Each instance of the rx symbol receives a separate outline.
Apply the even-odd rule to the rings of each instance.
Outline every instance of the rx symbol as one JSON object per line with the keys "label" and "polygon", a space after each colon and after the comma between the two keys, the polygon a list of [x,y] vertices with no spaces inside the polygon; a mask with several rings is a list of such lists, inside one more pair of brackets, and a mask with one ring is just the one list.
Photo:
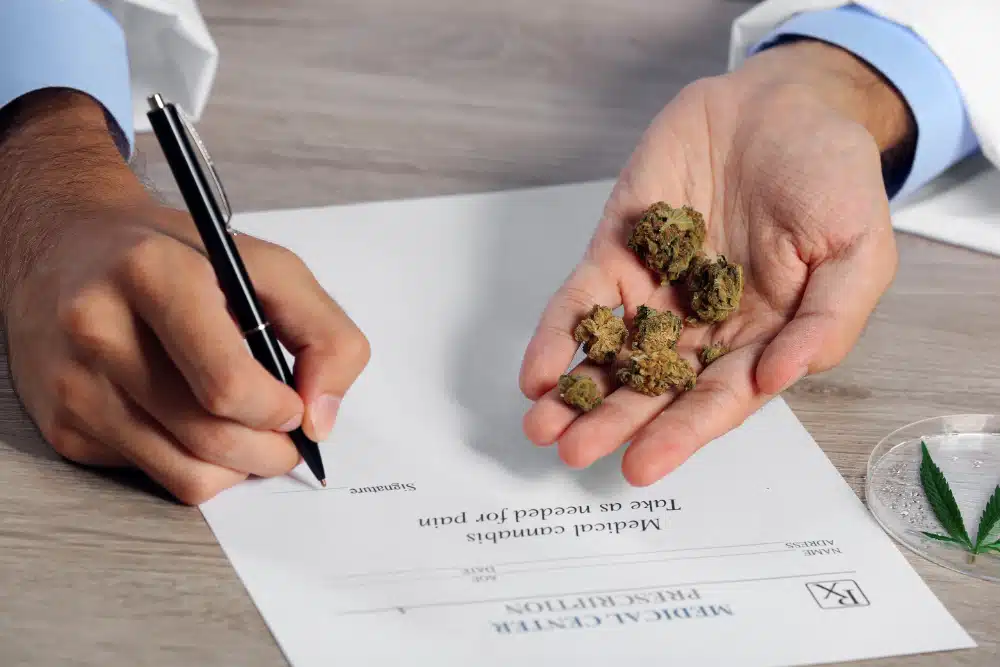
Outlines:
{"label": "rx symbol", "polygon": [[869,601],[854,580],[841,580],[840,581],[816,582],[807,583],[806,585],[814,599],[821,608],[828,609],[851,607],[868,606]]}

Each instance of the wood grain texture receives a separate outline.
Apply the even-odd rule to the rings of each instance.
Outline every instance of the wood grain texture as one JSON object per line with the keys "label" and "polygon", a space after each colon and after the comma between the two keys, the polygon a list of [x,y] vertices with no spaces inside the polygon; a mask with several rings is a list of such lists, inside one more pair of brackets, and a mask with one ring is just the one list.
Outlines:
{"label": "wood grain texture", "polygon": [[[200,129],[218,162],[236,210],[304,206],[549,184],[614,177],[651,118],[687,81],[724,70],[730,23],[748,4],[715,0],[507,0],[496,4],[457,0],[201,0],[202,10],[223,54],[214,93]],[[197,510],[176,506],[134,477],[104,475],[70,465],[51,454],[18,404],[3,362],[0,377],[0,665],[276,666],[285,661]],[[832,372],[803,381],[787,394],[789,403],[856,491],[860,492],[868,453],[882,435],[912,420],[954,412],[996,412],[1000,403],[1000,298],[1000,259],[900,235],[900,271],[850,358]],[[865,663],[881,667],[922,667],[941,664],[983,667],[1000,664],[1000,587],[960,577],[907,554],[921,575],[981,646],[951,654],[887,659]],[[172,202],[178,200],[152,139],[143,135],[137,145],[147,156],[148,174]]]}

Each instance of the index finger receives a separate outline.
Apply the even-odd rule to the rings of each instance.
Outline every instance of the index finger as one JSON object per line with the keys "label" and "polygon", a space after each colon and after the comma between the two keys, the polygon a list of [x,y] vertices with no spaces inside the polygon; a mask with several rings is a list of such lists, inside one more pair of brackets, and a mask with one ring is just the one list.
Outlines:
{"label": "index finger", "polygon": [[371,355],[370,344],[367,338],[345,311],[322,286],[306,264],[295,254],[279,246],[257,241],[248,249],[255,275],[261,279],[259,296],[281,341],[296,358],[294,369],[296,388],[306,405],[303,429],[314,440],[324,440],[332,428],[340,402],[367,365]]}
{"label": "index finger", "polygon": [[574,329],[590,312],[595,304],[614,309],[623,304],[617,282],[592,260],[586,259],[577,267],[551,299],[544,310],[534,334],[526,348],[519,378],[521,390],[528,399],[537,400],[558,383],[559,377],[571,364],[579,346],[574,337]]}
{"label": "index finger", "polygon": [[126,261],[120,283],[130,305],[155,334],[203,407],[216,416],[231,419],[253,429],[288,430],[301,419],[305,409],[296,391],[273,376],[247,352],[245,339],[228,311],[226,301],[209,262],[194,250],[171,239],[154,238],[135,248]]}

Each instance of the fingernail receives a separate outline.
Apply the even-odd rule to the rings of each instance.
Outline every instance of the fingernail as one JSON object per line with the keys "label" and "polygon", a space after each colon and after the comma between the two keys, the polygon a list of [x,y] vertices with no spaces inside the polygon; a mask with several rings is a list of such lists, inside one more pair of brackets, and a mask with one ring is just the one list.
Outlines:
{"label": "fingernail", "polygon": [[287,433],[292,431],[301,426],[302,422],[302,414],[297,414],[290,419],[277,429],[281,432]]}
{"label": "fingernail", "polygon": [[313,402],[310,418],[312,427],[317,439],[322,440],[328,436],[333,427],[334,423],[340,403],[340,399],[328,394],[321,396]]}
{"label": "fingernail", "polygon": [[808,369],[802,368],[795,372],[778,393],[782,393],[788,389],[793,385],[807,375]]}

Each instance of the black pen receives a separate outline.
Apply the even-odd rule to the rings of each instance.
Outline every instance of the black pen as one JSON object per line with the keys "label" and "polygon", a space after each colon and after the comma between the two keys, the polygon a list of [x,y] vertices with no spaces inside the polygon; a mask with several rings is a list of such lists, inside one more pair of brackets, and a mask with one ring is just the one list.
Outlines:
{"label": "black pen", "polygon": [[[150,109],[148,116],[153,130],[203,242],[221,288],[254,357],[279,380],[293,387],[293,377],[286,363],[280,347],[264,314],[231,234],[237,233],[230,227],[231,210],[224,189],[205,148],[193,127],[173,104],[165,102],[158,93],[148,98]],[[321,484],[327,486],[319,446],[299,428],[289,434],[297,450]]]}

